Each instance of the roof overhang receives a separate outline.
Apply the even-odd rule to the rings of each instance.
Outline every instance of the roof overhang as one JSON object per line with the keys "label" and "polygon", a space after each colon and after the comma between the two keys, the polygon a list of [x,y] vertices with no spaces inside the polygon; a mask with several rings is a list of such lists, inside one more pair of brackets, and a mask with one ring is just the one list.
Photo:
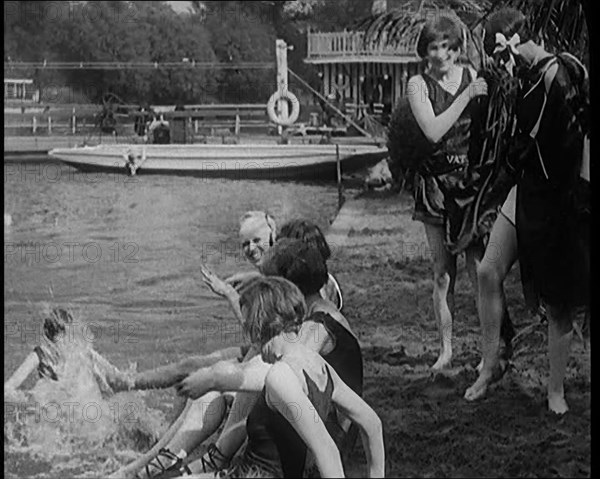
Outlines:
{"label": "roof overhang", "polygon": [[384,56],[368,55],[363,55],[365,56],[337,57],[305,58],[303,62],[311,64],[332,64],[347,63],[381,63],[400,64],[417,62],[421,61],[419,57],[415,55]]}

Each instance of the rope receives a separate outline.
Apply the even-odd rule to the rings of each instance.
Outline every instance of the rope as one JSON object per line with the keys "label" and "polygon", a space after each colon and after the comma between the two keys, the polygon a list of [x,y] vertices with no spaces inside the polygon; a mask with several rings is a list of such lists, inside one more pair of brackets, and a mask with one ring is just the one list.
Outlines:
{"label": "rope", "polygon": [[338,109],[327,100],[327,98],[322,95],[305,81],[298,75],[288,68],[288,72],[302,84],[306,87],[313,93],[326,103],[333,111],[339,115],[346,121],[357,129],[358,131],[374,141],[375,144],[380,143],[381,139],[377,138],[372,135],[366,130],[361,127],[356,123],[348,116]]}
{"label": "rope", "polygon": [[271,69],[275,67],[275,62],[252,62],[232,63],[181,61],[177,62],[4,62],[4,70],[17,69],[28,69],[32,68],[39,69],[68,70],[72,69],[99,70],[119,70],[150,69],[234,69],[242,70],[259,69]]}
{"label": "rope", "polygon": [[185,407],[177,419],[168,429],[154,446],[144,454],[129,464],[122,467],[118,470],[112,473],[109,477],[111,479],[126,479],[134,476],[138,471],[144,467],[158,454],[159,450],[166,446],[180,428],[185,420],[188,412],[192,405],[193,401],[188,399],[186,402]]}

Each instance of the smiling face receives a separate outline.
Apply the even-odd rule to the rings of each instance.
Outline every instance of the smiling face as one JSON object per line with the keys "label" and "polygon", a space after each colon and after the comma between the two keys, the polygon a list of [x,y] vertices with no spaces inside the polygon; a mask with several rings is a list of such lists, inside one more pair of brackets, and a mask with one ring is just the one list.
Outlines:
{"label": "smiling face", "polygon": [[243,253],[247,260],[256,267],[260,266],[262,260],[266,251],[270,248],[274,240],[273,235],[273,231],[267,223],[266,219],[250,218],[242,222],[240,229],[240,236]]}
{"label": "smiling face", "polygon": [[427,47],[427,58],[432,68],[440,73],[447,73],[455,64],[460,52],[459,49],[452,49],[449,44],[449,40],[444,39],[437,41],[431,41]]}

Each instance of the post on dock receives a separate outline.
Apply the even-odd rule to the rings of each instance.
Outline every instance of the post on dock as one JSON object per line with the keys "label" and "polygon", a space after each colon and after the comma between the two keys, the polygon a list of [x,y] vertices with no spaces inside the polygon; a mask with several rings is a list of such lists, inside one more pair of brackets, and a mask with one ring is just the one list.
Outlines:
{"label": "post on dock", "polygon": [[33,115],[32,122],[32,131],[35,136],[37,129],[37,118],[34,116]]}
{"label": "post on dock", "polygon": [[51,116],[48,116],[48,134],[50,135],[52,132],[52,120]]}
{"label": "post on dock", "polygon": [[76,119],[75,108],[73,108],[72,111],[72,134],[75,135],[76,133]]}
{"label": "post on dock", "polygon": [[[283,92],[288,92],[288,77],[287,54],[288,47],[285,41],[281,39],[276,39],[276,53],[277,75],[277,90]],[[278,111],[282,118],[289,118],[289,113],[288,105],[287,101],[282,99],[278,101]],[[278,133],[281,137],[284,128],[278,124]]]}
{"label": "post on dock", "polygon": [[235,121],[235,135],[236,137],[240,135],[240,115],[238,114],[236,114]]}
{"label": "post on dock", "polygon": [[338,195],[338,212],[344,204],[343,192],[342,176],[341,169],[341,163],[339,149],[339,144],[336,144],[336,173],[337,177]]}

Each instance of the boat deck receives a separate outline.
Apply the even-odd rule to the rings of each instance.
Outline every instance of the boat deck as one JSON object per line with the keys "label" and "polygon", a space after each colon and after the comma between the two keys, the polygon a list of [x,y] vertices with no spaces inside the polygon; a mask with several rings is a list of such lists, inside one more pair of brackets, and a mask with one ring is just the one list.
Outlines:
{"label": "boat deck", "polygon": [[[81,145],[85,142],[90,145],[97,144],[132,144],[131,137],[124,138],[105,136],[100,140],[99,138],[80,135],[64,135],[62,136],[12,136],[4,137],[4,161],[23,161],[27,159],[57,161],[47,156],[48,151],[55,148],[68,148]],[[195,144],[218,144],[239,142],[241,144],[278,144],[280,137],[269,135],[243,135],[239,137],[225,136],[200,136],[196,138]],[[289,144],[303,145],[308,144],[318,144],[325,141],[325,136],[320,135],[290,136],[288,140]],[[330,142],[334,144],[372,144],[373,140],[361,136],[359,137],[331,137]],[[139,138],[136,139],[142,144]]]}

